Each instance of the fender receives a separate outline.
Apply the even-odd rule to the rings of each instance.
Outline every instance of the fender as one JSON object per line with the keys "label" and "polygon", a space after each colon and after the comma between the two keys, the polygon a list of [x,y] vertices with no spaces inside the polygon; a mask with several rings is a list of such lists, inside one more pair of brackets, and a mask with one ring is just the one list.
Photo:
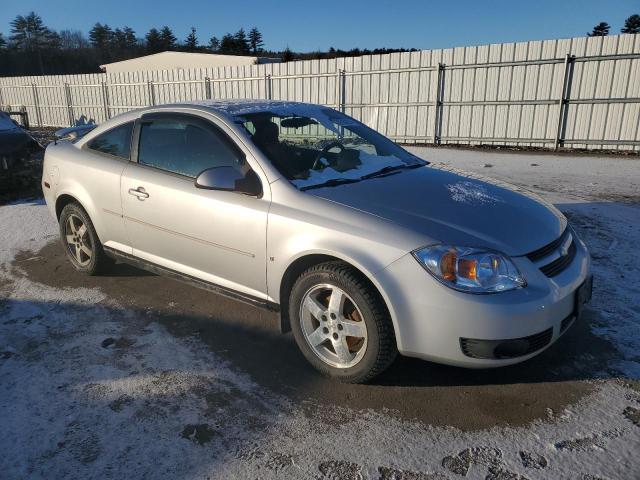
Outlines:
{"label": "fender", "polygon": [[[267,275],[271,281],[267,286],[270,296],[274,302],[282,306],[284,300],[279,296],[285,279],[285,274],[294,263],[304,258],[316,255],[320,255],[340,260],[350,265],[364,275],[378,291],[388,309],[397,338],[399,332],[396,312],[392,303],[386,292],[385,287],[375,275],[387,266],[375,261],[374,257],[364,254],[364,252],[349,252],[352,254],[345,254],[344,250],[340,252],[330,248],[316,248],[302,251],[289,258],[282,269],[278,273],[277,280],[271,275]],[[283,331],[287,330],[286,324],[288,313],[285,308],[281,308],[281,327]],[[270,263],[267,268],[274,268],[273,263]],[[289,303],[286,300],[284,304]]]}

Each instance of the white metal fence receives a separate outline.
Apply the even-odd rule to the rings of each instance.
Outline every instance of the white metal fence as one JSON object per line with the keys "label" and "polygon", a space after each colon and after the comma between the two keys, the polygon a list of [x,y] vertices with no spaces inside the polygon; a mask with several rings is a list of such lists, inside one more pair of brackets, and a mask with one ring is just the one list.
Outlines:
{"label": "white metal fence", "polygon": [[85,121],[101,122],[124,111],[149,105],[212,98],[265,98],[320,103],[340,109],[396,140],[407,143],[501,144],[558,147],[640,149],[640,35],[614,36],[499,44],[359,57],[222,68],[103,74],[0,78],[0,105],[27,111],[32,124],[42,126],[65,126]]}

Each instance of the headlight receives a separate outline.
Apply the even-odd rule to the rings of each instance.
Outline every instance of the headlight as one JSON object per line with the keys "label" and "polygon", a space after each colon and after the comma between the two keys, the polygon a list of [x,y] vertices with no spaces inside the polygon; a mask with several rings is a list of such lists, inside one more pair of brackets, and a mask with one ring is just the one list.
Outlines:
{"label": "headlight", "polygon": [[500,253],[471,247],[458,247],[443,245],[434,245],[414,251],[413,255],[434,277],[447,286],[456,290],[473,293],[494,293],[506,291],[525,286],[526,281],[510,258]]}

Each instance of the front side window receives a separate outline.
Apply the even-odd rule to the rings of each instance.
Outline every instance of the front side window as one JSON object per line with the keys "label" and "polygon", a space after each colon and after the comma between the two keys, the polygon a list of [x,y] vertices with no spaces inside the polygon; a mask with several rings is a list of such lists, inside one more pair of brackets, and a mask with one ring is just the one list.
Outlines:
{"label": "front side window", "polygon": [[314,188],[333,183],[358,181],[394,170],[421,166],[427,164],[390,140],[361,123],[339,112],[322,106],[291,103],[293,104],[275,105],[264,111],[244,112],[234,115],[235,121],[243,126],[251,136],[254,143],[284,176],[300,189]]}
{"label": "front side window", "polygon": [[243,158],[213,126],[209,126],[199,120],[177,119],[168,118],[142,122],[138,150],[138,162],[143,165],[147,165],[170,172],[190,177],[195,178],[204,170],[215,167],[230,166],[242,170]]}
{"label": "front side window", "polygon": [[87,148],[99,152],[126,159],[130,159],[130,150],[133,122],[130,122],[114,128],[98,136],[87,143]]}

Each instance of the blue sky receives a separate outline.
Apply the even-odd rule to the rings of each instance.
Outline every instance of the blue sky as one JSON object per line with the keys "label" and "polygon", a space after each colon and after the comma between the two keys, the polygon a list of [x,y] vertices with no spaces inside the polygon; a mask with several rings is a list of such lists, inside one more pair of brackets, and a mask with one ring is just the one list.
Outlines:
{"label": "blue sky", "polygon": [[113,27],[130,25],[141,38],[153,26],[169,25],[180,40],[184,39],[192,26],[196,27],[199,40],[204,44],[214,34],[220,37],[225,33],[256,26],[262,31],[267,48],[281,50],[287,46],[296,51],[326,50],[331,46],[338,48],[412,47],[423,49],[490,43],[582,36],[598,22],[605,21],[612,25],[612,33],[618,33],[625,18],[634,13],[640,14],[640,0],[542,0],[532,1],[510,0],[464,0],[443,2],[411,0],[326,0],[319,2],[300,0],[245,0],[221,2],[214,0],[0,0],[0,31],[7,37],[10,29],[9,23],[18,14],[25,14],[32,10],[41,15],[48,26],[56,30],[77,29],[87,32],[97,20]]}

